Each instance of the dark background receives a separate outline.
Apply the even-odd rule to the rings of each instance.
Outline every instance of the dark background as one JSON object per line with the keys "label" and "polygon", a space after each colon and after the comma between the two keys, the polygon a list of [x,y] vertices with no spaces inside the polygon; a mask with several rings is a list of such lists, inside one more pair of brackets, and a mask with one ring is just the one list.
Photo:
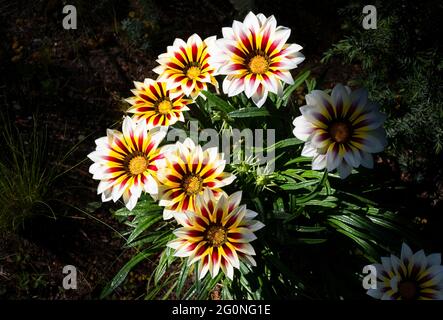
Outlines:
{"label": "dark background", "polygon": [[[320,60],[334,44],[347,37],[365,37],[361,25],[363,3],[353,1],[230,1],[226,0],[212,1],[135,1],[102,0],[94,1],[0,1],[0,107],[6,121],[15,126],[25,140],[36,127],[45,134],[46,166],[59,167],[61,171],[75,167],[54,182],[46,196],[57,218],[51,217],[41,208],[17,230],[2,231],[0,242],[0,297],[8,299],[36,298],[51,299],[78,299],[97,298],[101,290],[133,252],[121,249],[123,242],[114,231],[123,229],[112,217],[109,211],[112,205],[99,206],[96,185],[88,171],[89,161],[84,158],[94,147],[93,140],[105,134],[106,129],[120,120],[128,105],[121,99],[130,96],[132,81],[157,76],[151,71],[156,65],[155,59],[177,38],[186,38],[196,32],[203,38],[214,34],[220,36],[222,27],[231,25],[233,19],[242,20],[249,8],[267,15],[275,14],[278,24],[292,28],[290,41],[302,45],[306,59],[296,72],[309,68],[317,81],[317,87],[323,89],[331,88],[337,82],[352,84],[354,80],[364,77],[369,78],[379,64],[386,88],[398,88],[399,79],[413,73],[408,63],[414,64],[420,52],[432,52],[436,55],[428,58],[431,68],[415,72],[429,81],[430,95],[435,98],[441,90],[441,5],[439,1],[424,1],[417,4],[413,1],[376,2],[380,19],[395,17],[389,41],[379,40],[376,47],[364,48],[352,58],[352,52],[336,54],[323,64]],[[443,189],[442,174],[442,153],[432,145],[432,134],[421,128],[426,127],[441,132],[441,117],[431,123],[425,113],[423,126],[413,132],[416,141],[412,141],[404,132],[391,131],[396,146],[377,158],[377,167],[370,179],[392,187],[381,188],[375,199],[382,206],[400,212],[417,226],[426,248],[440,252],[443,247],[441,234]],[[132,272],[122,291],[117,291],[114,297],[121,299],[137,298],[143,295],[147,272],[152,268],[150,263],[143,263]],[[67,292],[61,289],[62,267],[73,263],[81,272],[79,290]],[[403,121],[408,103],[404,91],[399,90],[386,98],[393,118]],[[78,18],[76,30],[64,30],[62,9],[65,4],[76,5]],[[367,50],[367,55],[381,58],[370,69],[358,55]],[[56,161],[58,155],[65,153],[75,145],[75,150],[63,164]],[[441,102],[437,97],[431,112],[442,115]],[[423,90],[411,85],[405,92],[418,92]],[[395,58],[405,56],[406,64],[397,63]],[[295,99],[303,99],[305,92],[299,92]],[[370,94],[384,100],[376,94],[382,91],[372,90]],[[360,183],[355,179],[350,182],[351,187]]]}

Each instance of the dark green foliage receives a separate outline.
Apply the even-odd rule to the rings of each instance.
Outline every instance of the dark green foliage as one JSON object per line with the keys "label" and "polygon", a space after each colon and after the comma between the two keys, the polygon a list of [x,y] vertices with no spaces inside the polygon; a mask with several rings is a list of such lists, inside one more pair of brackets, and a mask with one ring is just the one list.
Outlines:
{"label": "dark green foliage", "polygon": [[428,173],[422,169],[424,162],[434,163],[442,158],[443,138],[443,80],[442,76],[443,62],[441,51],[441,25],[438,12],[443,8],[439,1],[425,1],[426,3],[416,3],[407,1],[375,2],[378,15],[377,30],[364,30],[361,25],[361,5],[350,5],[340,11],[346,22],[343,26],[347,36],[326,52],[323,61],[330,61],[332,57],[341,57],[345,63],[355,63],[361,66],[362,72],[352,84],[368,88],[371,98],[380,104],[381,108],[388,116],[386,123],[390,146],[387,152],[396,158],[400,165],[409,172],[413,172],[415,179],[419,180]]}

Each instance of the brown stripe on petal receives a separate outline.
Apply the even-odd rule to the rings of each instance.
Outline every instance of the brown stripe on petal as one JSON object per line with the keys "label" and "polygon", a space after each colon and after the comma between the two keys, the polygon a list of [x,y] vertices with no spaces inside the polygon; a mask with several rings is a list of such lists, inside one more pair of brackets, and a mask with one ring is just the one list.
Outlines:
{"label": "brown stripe on petal", "polygon": [[147,146],[145,150],[145,153],[148,154],[150,153],[154,146],[155,145],[154,141],[151,141]]}
{"label": "brown stripe on petal", "polygon": [[155,165],[149,165],[148,164],[147,169],[153,171],[157,171],[158,169],[159,168]]}
{"label": "brown stripe on petal", "polygon": [[203,245],[199,248],[195,254],[196,257],[198,257],[202,255],[207,249],[207,245],[205,244]]}
{"label": "brown stripe on petal", "polygon": [[123,164],[123,160],[121,160],[117,158],[110,156],[105,155],[105,156],[102,157],[103,159],[108,161],[117,163],[122,164]]}
{"label": "brown stripe on petal", "polygon": [[213,168],[209,169],[205,174],[203,174],[201,178],[204,179],[205,179],[212,175],[217,169],[218,168]]}
{"label": "brown stripe on petal", "polygon": [[242,32],[240,36],[240,39],[242,43],[248,51],[248,52],[252,52],[253,50],[253,48],[252,48],[249,40],[247,36]]}
{"label": "brown stripe on petal", "polygon": [[195,222],[202,227],[204,227],[204,229],[207,225],[205,221],[201,218],[197,216],[195,218]]}
{"label": "brown stripe on petal", "polygon": [[268,28],[263,35],[263,36],[261,40],[261,47],[260,47],[262,51],[265,51],[270,37],[270,28]]}
{"label": "brown stripe on petal", "polygon": [[211,182],[213,181],[202,184],[206,187],[213,188],[215,186],[215,182]]}
{"label": "brown stripe on petal", "polygon": [[177,70],[182,70],[183,68],[176,64],[172,62],[169,62],[165,64],[170,68]]}
{"label": "brown stripe on petal", "polygon": [[215,264],[218,262],[219,251],[218,247],[213,247],[213,250],[211,258],[212,258],[212,263]]}
{"label": "brown stripe on petal", "polygon": [[203,236],[203,232],[196,230],[189,230],[191,231],[187,231],[186,234],[190,237],[196,238],[197,237],[201,237]]}
{"label": "brown stripe on petal", "polygon": [[156,115],[154,116],[153,125],[156,126],[159,124],[161,116],[160,115]]}
{"label": "brown stripe on petal", "polygon": [[217,209],[216,216],[217,222],[221,222],[223,215],[223,210],[224,209],[221,208]]}
{"label": "brown stripe on petal", "polygon": [[167,175],[166,178],[171,181],[176,183],[180,183],[182,180],[182,179],[173,175]]}
{"label": "brown stripe on petal", "polygon": [[243,235],[241,233],[237,232],[232,232],[232,233],[228,231],[228,238],[234,239],[235,240],[242,239],[243,237]]}
{"label": "brown stripe on petal", "polygon": [[196,44],[194,42],[191,47],[192,55],[192,57],[193,61],[197,61],[198,59],[197,55],[198,53],[198,48]]}
{"label": "brown stripe on petal", "polygon": [[329,122],[329,120],[322,114],[318,112],[312,112],[311,115],[317,120],[327,125]]}
{"label": "brown stripe on petal", "polygon": [[207,205],[210,212],[212,213],[214,210],[214,205],[212,201],[213,200],[208,200],[208,201]]}
{"label": "brown stripe on petal", "polygon": [[201,206],[200,209],[202,216],[203,216],[208,219],[209,219],[209,213],[207,209],[203,206]]}
{"label": "brown stripe on petal", "polygon": [[189,204],[190,200],[190,197],[186,195],[185,196],[183,200],[183,204],[182,209],[183,211],[188,209]]}
{"label": "brown stripe on petal", "polygon": [[176,52],[174,53],[174,57],[184,65],[186,65],[186,61],[180,53]]}
{"label": "brown stripe on petal", "polygon": [[231,45],[227,45],[226,48],[233,53],[241,58],[246,59],[247,56],[246,55],[244,52],[235,46]]}
{"label": "brown stripe on petal", "polygon": [[127,154],[131,153],[130,152],[127,148],[125,144],[119,139],[114,139],[115,143],[121,150]]}
{"label": "brown stripe on petal", "polygon": [[180,165],[179,163],[173,163],[172,165],[175,171],[181,175],[181,176],[185,176],[186,174],[186,173]]}
{"label": "brown stripe on petal", "polygon": [[186,251],[188,251],[188,252],[192,251],[197,247],[198,243],[199,242],[192,242],[194,243],[189,244],[187,248],[186,247]]}
{"label": "brown stripe on petal", "polygon": [[234,256],[233,253],[233,251],[225,244],[224,243],[223,247],[222,247],[227,256],[231,258]]}
{"label": "brown stripe on petal", "polygon": [[225,228],[229,229],[236,221],[238,217],[238,214],[234,214],[234,215],[230,217],[230,218],[225,225]]}

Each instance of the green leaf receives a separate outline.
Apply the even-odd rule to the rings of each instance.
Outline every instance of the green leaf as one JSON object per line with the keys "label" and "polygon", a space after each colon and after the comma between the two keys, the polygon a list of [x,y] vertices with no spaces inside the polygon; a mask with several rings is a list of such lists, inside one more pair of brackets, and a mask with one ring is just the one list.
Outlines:
{"label": "green leaf", "polygon": [[287,166],[295,163],[310,162],[312,161],[312,159],[311,157],[307,157],[301,156],[299,157],[298,157],[294,159],[292,159],[285,163],[284,166]]}
{"label": "green leaf", "polygon": [[189,275],[190,271],[190,267],[187,262],[187,260],[184,260],[182,264],[180,274],[177,280],[177,281],[176,293],[177,297],[180,297],[182,291],[185,285]]}
{"label": "green leaf", "polygon": [[283,190],[288,190],[292,191],[300,189],[306,189],[310,190],[312,189],[308,187],[318,184],[320,182],[317,180],[307,180],[309,181],[304,181],[296,183],[287,183],[280,186]]}
{"label": "green leaf", "polygon": [[104,288],[100,296],[101,299],[105,298],[121,284],[126,278],[129,272],[139,263],[155,253],[158,250],[148,249],[138,253],[138,254],[133,257],[128,261],[114,277],[110,283]]}
{"label": "green leaf", "polygon": [[251,107],[247,108],[244,108],[230,112],[228,113],[229,117],[234,118],[244,118],[259,117],[268,116],[270,115],[268,111],[264,108]]}
{"label": "green leaf", "polygon": [[266,148],[257,148],[254,150],[259,151],[273,151],[278,149],[283,148],[289,147],[301,144],[305,143],[304,142],[296,138],[289,138],[287,139],[281,140],[274,144]]}
{"label": "green leaf", "polygon": [[281,105],[286,106],[288,103],[290,97],[294,90],[296,90],[299,86],[303,84],[305,80],[309,77],[310,73],[309,69],[299,75],[294,81],[294,84],[291,85],[286,88],[285,89],[282,97],[278,102],[276,106],[279,109]]}
{"label": "green leaf", "polygon": [[172,263],[175,259],[174,254],[173,256],[174,250],[168,247],[166,247],[163,251],[160,257],[160,259],[154,273],[154,281],[155,285],[157,285],[162,277],[163,277],[167,269]]}
{"label": "green leaf", "polygon": [[126,243],[130,243],[133,241],[144,231],[157,222],[163,219],[164,218],[160,215],[151,215],[143,217],[134,230],[128,238]]}
{"label": "green leaf", "polygon": [[228,103],[228,102],[216,95],[208,91],[203,91],[203,94],[207,97],[209,105],[209,106],[226,113],[226,114],[230,112],[235,110],[235,108]]}

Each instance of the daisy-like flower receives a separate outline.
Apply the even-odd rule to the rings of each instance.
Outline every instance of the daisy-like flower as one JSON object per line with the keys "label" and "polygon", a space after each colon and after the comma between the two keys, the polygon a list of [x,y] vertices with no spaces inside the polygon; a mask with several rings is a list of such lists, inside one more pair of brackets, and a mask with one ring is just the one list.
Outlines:
{"label": "daisy-like flower", "polygon": [[381,257],[381,264],[374,264],[377,271],[377,285],[376,289],[368,289],[367,294],[377,299],[388,300],[443,300],[443,267],[441,264],[441,254],[431,254],[426,256],[423,250],[413,253],[409,246],[404,243],[402,247],[400,260],[397,256]]}
{"label": "daisy-like flower", "polygon": [[346,178],[351,172],[353,167],[363,166],[369,168],[373,168],[373,160],[372,153],[381,152],[387,144],[385,131],[383,125],[386,117],[379,110],[377,105],[368,100],[366,89],[361,89],[351,92],[350,88],[339,84],[334,87],[331,96],[322,91],[316,90],[305,96],[307,105],[300,108],[302,115],[296,118],[293,123],[295,127],[293,133],[299,139],[306,142],[302,152],[303,156],[313,157],[312,166],[313,170],[321,170],[326,167],[328,171],[337,169],[341,178]]}
{"label": "daisy-like flower", "polygon": [[181,90],[188,96],[195,98],[198,96],[201,90],[207,90],[207,84],[210,83],[217,87],[218,84],[214,77],[215,69],[210,65],[209,60],[208,46],[212,46],[216,38],[215,36],[202,40],[197,34],[193,34],[186,42],[181,39],[176,39],[172,46],[168,46],[166,53],[159,55],[157,62],[161,64],[152,70],[159,75],[159,80],[167,82],[168,88]]}
{"label": "daisy-like flower", "polygon": [[134,114],[133,119],[137,121],[143,120],[146,121],[148,129],[158,126],[167,126],[175,124],[178,120],[184,122],[183,111],[187,111],[190,109],[186,106],[192,102],[192,100],[184,98],[184,94],[180,91],[167,89],[166,82],[160,82],[149,79],[145,79],[144,82],[134,82],[136,89],[131,90],[134,96],[125,100],[133,106],[126,112]]}
{"label": "daisy-like flower", "polygon": [[305,59],[299,51],[303,48],[297,44],[286,44],[291,32],[289,28],[278,26],[274,16],[266,17],[262,14],[255,15],[251,11],[245,18],[243,22],[234,21],[232,28],[226,27],[222,29],[223,38],[217,40],[213,51],[211,50],[211,60],[218,69],[217,74],[227,75],[223,82],[223,91],[230,96],[234,96],[244,91],[248,98],[252,97],[253,102],[259,107],[263,105],[269,92],[283,96],[283,83],[293,84],[293,79],[289,70],[294,68]]}
{"label": "daisy-like flower", "polygon": [[188,265],[198,262],[199,279],[204,278],[208,271],[214,278],[219,272],[220,268],[229,278],[233,280],[234,268],[240,269],[240,260],[250,265],[256,266],[254,258],[255,252],[250,242],[256,239],[254,232],[262,228],[264,224],[253,219],[258,213],[247,209],[245,205],[240,205],[241,197],[241,192],[237,192],[228,197],[223,194],[218,201],[210,191],[197,197],[196,202],[195,212],[186,211],[184,215],[178,216],[178,222],[183,226],[174,232],[177,238],[166,245],[176,250],[174,255],[180,257],[188,257]]}
{"label": "daisy-like flower", "polygon": [[164,219],[170,219],[178,213],[187,210],[194,211],[195,198],[198,194],[202,194],[206,190],[210,190],[218,198],[223,192],[220,187],[228,185],[235,179],[235,175],[223,171],[225,167],[225,161],[223,158],[223,154],[219,154],[217,148],[209,148],[204,151],[189,138],[182,143],[178,142],[168,150],[165,156],[166,164],[158,173],[159,187],[159,205],[167,207],[164,210]]}
{"label": "daisy-like flower", "polygon": [[130,211],[134,208],[142,192],[144,191],[154,196],[158,193],[158,185],[155,177],[159,166],[163,165],[164,161],[164,156],[160,151],[158,146],[166,134],[166,127],[159,127],[148,131],[144,121],[137,124],[129,117],[125,117],[122,128],[122,132],[109,129],[107,131],[107,136],[100,138],[96,140],[96,150],[87,156],[94,162],[89,168],[89,172],[93,174],[93,179],[100,180],[98,187],[98,194],[102,194],[102,202],[112,200],[115,202],[122,196],[126,206]]}

